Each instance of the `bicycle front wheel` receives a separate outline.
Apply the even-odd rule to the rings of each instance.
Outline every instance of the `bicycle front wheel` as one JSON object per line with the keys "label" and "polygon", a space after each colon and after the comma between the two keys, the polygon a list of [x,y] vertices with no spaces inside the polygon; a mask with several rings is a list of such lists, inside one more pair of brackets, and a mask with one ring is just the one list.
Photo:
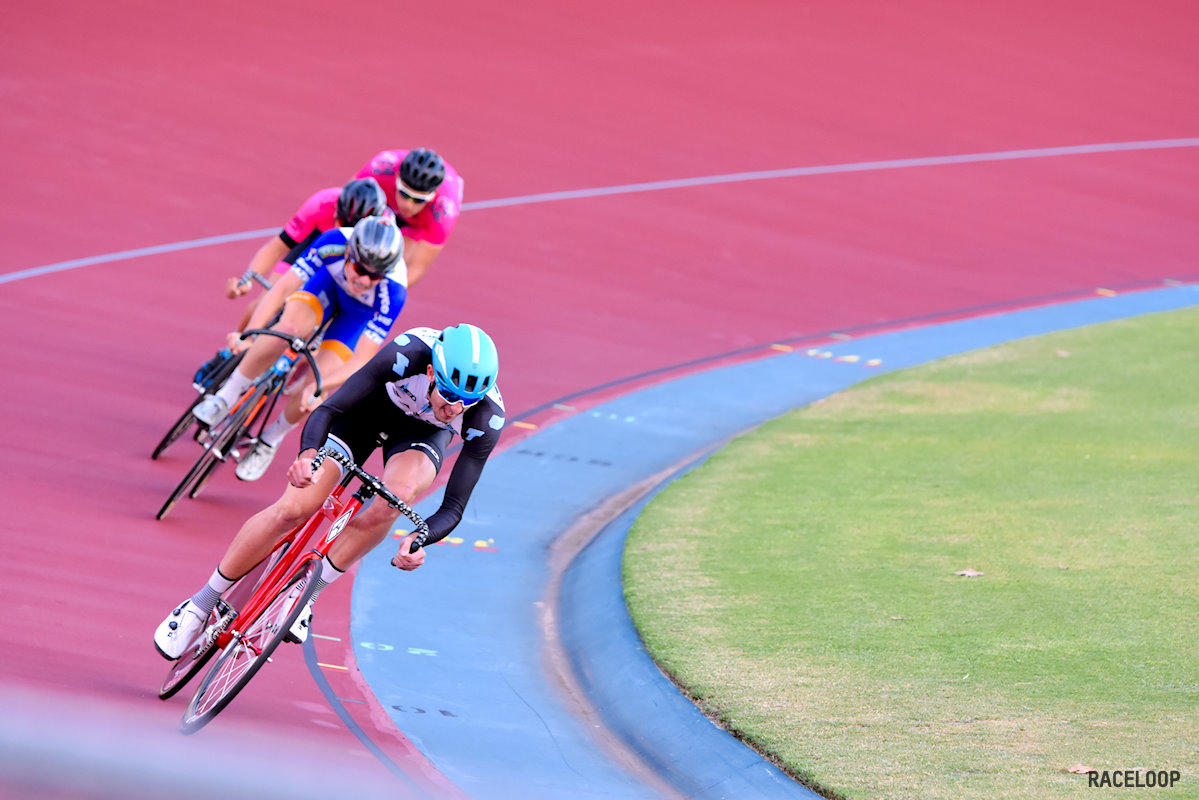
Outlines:
{"label": "bicycle front wheel", "polygon": [[211,441],[206,444],[204,451],[191,469],[180,482],[157,513],[156,518],[162,520],[185,493],[192,497],[197,495],[218,465],[224,460],[248,427],[253,424],[253,416],[261,406],[260,400],[265,391],[262,387],[254,387],[227,419],[219,423]]}
{"label": "bicycle front wheel", "polygon": [[211,469],[217,460],[217,454],[215,448],[210,446],[206,448],[194,465],[175,488],[156,514],[156,519],[162,520],[182,496],[192,485],[199,476],[207,474]]}
{"label": "bicycle front wheel", "polygon": [[317,558],[308,558],[284,581],[260,615],[237,625],[232,638],[205,676],[184,713],[181,726],[183,733],[191,734],[205,726],[232,701],[267,661],[299,617],[315,590],[322,563]]}
{"label": "bicycle front wheel", "polygon": [[188,493],[188,497],[193,499],[197,497],[207,483],[213,473],[222,462],[219,460],[214,459],[199,476],[195,479],[194,483]]}
{"label": "bicycle front wheel", "polygon": [[224,432],[219,435],[212,446],[221,453],[221,458],[208,464],[206,468],[196,476],[187,495],[191,498],[197,498],[216,469],[223,461],[231,456],[236,457],[236,450],[246,438],[250,429],[258,420],[263,407],[262,398],[268,394],[268,389],[257,387],[248,394],[231,414]]}

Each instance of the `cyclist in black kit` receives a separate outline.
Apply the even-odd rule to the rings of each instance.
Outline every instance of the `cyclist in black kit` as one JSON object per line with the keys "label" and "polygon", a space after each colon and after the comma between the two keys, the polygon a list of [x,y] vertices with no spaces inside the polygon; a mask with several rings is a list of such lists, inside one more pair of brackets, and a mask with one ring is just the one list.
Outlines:
{"label": "cyclist in black kit", "polygon": [[[283,536],[310,517],[340,481],[340,466],[328,459],[314,475],[310,464],[321,446],[343,451],[354,463],[363,464],[383,436],[384,484],[408,504],[431,486],[440,468],[445,450],[456,433],[464,443],[447,483],[440,509],[426,519],[430,533],[425,545],[440,541],[457,526],[485,463],[498,442],[505,420],[503,401],[496,383],[498,356],[492,339],[475,325],[461,324],[444,329],[417,328],[407,331],[382,348],[363,368],[352,375],[330,398],[315,409],[302,430],[300,454],[288,470],[289,486],[275,503],[251,517],[237,534],[206,585],[172,611],[155,632],[155,645],[163,656],[174,661],[204,623],[219,597],[266,556]],[[372,503],[354,518],[332,546],[322,568],[318,591],[337,577],[385,538],[399,513],[384,503]],[[425,548],[409,553],[415,531],[404,538],[391,564],[402,570],[415,570],[424,563]],[[290,631],[295,641],[305,640],[311,618],[311,603]]]}

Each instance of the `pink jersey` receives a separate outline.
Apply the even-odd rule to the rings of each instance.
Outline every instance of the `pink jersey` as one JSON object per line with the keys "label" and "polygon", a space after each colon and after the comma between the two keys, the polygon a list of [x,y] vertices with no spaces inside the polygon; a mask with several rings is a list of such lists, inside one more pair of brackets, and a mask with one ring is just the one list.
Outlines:
{"label": "pink jersey", "polygon": [[415,241],[425,241],[434,245],[445,245],[461,211],[464,185],[463,179],[448,162],[444,162],[446,174],[445,179],[435,192],[433,199],[426,203],[418,213],[409,220],[399,216],[396,201],[396,183],[400,163],[409,150],[386,150],[379,153],[360,169],[355,178],[374,177],[387,195],[389,207],[397,214],[397,220],[404,236]]}
{"label": "pink jersey", "polygon": [[317,191],[304,202],[284,228],[281,238],[292,248],[301,243],[310,242],[321,233],[338,226],[336,216],[341,187],[332,187]]}
{"label": "pink jersey", "polygon": [[330,187],[316,192],[304,202],[278,236],[289,249],[288,253],[275,267],[274,272],[285,273],[299,256],[303,254],[314,240],[323,233],[338,227],[337,213],[342,187]]}

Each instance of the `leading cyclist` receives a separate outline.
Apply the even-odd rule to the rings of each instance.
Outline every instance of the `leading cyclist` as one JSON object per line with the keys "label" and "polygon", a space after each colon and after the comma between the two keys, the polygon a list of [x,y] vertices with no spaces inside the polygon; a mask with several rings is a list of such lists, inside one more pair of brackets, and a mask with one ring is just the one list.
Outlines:
{"label": "leading cyclist", "polygon": [[[327,459],[314,474],[311,464],[320,446],[335,449],[362,465],[381,441],[384,459],[383,483],[409,505],[432,484],[454,434],[463,439],[462,449],[450,475],[440,508],[427,519],[429,534],[426,545],[440,541],[457,526],[485,464],[497,444],[505,421],[503,401],[496,383],[498,356],[493,340],[475,325],[459,324],[440,331],[428,328],[409,329],[379,351],[364,368],[352,375],[336,393],[313,411],[303,430],[298,457],[288,470],[289,485],[275,503],[254,515],[242,526],[207,583],[168,614],[154,634],[155,647],[167,659],[176,660],[202,626],[221,595],[269,554],[279,540],[317,511],[341,479],[339,464]],[[385,539],[399,512],[377,501],[358,514],[336,539],[323,563],[317,593]],[[402,570],[415,570],[424,563],[426,548],[408,553],[416,533],[405,536],[391,564]],[[311,601],[289,633],[292,641],[303,642],[311,624]]]}

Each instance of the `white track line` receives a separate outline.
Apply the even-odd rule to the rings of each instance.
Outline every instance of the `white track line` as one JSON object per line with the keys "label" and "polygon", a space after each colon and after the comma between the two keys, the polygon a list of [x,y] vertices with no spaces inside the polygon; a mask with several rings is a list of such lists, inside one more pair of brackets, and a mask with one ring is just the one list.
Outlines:
{"label": "white track line", "polygon": [[[537,194],[464,203],[463,210],[478,210],[556,201],[740,182],[821,175],[962,164],[1118,152],[1199,147],[1199,138],[1168,139],[1002,151],[982,153],[875,161],[738,173]],[[180,242],[55,263],[0,275],[0,284],[81,267],[269,236],[279,229],[271,228]]]}

